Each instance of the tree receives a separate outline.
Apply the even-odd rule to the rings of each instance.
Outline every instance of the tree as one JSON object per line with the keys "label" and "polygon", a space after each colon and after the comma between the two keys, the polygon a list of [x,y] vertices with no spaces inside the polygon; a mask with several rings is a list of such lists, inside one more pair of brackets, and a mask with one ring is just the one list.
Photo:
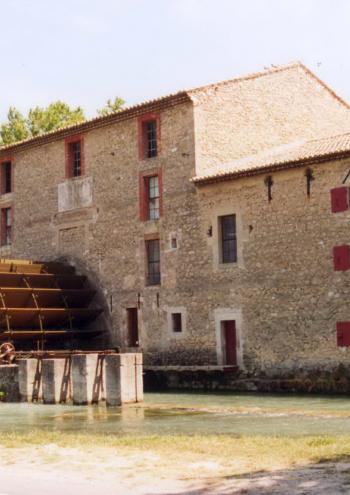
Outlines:
{"label": "tree", "polygon": [[102,117],[102,116],[106,116],[110,114],[121,110],[123,105],[126,104],[124,100],[117,96],[118,97],[115,97],[113,101],[111,99],[107,100],[106,106],[102,108],[97,110],[98,115]]}
{"label": "tree", "polygon": [[30,137],[30,135],[25,117],[14,107],[10,107],[7,116],[7,122],[0,126],[0,146],[24,140]]}
{"label": "tree", "polygon": [[27,118],[25,117],[14,107],[10,107],[7,117],[7,122],[0,125],[0,146],[11,144],[22,140],[41,135],[47,132],[56,130],[66,126],[80,123],[85,120],[84,112],[80,106],[72,110],[65,102],[58,101],[52,103],[45,108],[37,107],[29,110]]}
{"label": "tree", "polygon": [[36,107],[29,110],[27,121],[28,128],[31,136],[34,137],[63,127],[80,123],[84,121],[85,117],[83,109],[79,106],[72,110],[66,103],[59,101],[52,103],[45,108]]}
{"label": "tree", "polygon": [[[80,107],[72,108],[67,104],[61,101],[57,101],[50,104],[46,107],[41,107],[37,106],[29,110],[28,115],[24,116],[21,112],[14,107],[10,107],[7,116],[7,121],[0,125],[0,146],[8,145],[20,141],[30,138],[42,135],[42,134],[85,121],[84,110]],[[97,111],[98,115],[105,116],[120,110],[125,103],[123,99],[115,96],[114,100],[108,100],[105,106]]]}

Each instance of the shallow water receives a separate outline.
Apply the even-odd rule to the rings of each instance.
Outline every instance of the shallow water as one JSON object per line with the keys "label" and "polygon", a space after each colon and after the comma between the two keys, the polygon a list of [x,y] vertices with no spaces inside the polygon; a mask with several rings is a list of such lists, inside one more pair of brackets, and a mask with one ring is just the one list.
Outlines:
{"label": "shallow water", "polygon": [[[206,434],[265,435],[292,436],[305,435],[350,435],[350,399],[346,397],[328,397],[287,395],[245,394],[161,393],[163,394],[146,394],[144,407],[106,408],[102,406],[81,407],[66,405],[51,406],[38,404],[0,404],[0,432],[26,432],[37,429],[44,429],[50,431],[128,435]],[[348,414],[342,417],[336,414]]]}

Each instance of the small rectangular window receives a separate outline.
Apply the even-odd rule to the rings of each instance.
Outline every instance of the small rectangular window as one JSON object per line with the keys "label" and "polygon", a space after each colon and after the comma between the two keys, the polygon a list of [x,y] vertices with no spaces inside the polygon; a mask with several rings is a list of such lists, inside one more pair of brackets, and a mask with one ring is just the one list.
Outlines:
{"label": "small rectangular window", "polygon": [[81,136],[75,136],[66,140],[66,177],[68,178],[81,177],[84,173],[84,138]]}
{"label": "small rectangular window", "polygon": [[139,195],[140,217],[140,221],[157,220],[162,216],[162,169],[154,169],[146,172],[141,172],[139,175]]}
{"label": "small rectangular window", "polygon": [[160,243],[159,239],[155,239],[151,240],[147,240],[146,243],[147,267],[147,281],[148,285],[156,285],[160,284],[161,275],[160,272]]}
{"label": "small rectangular window", "polygon": [[176,333],[181,333],[182,331],[182,313],[172,313],[171,315],[172,327],[172,331]]}
{"label": "small rectangular window", "polygon": [[232,263],[237,261],[237,249],[236,226],[236,215],[227,215],[219,217],[221,234],[221,263]]}
{"label": "small rectangular window", "polygon": [[1,164],[1,194],[7,194],[12,192],[12,165],[10,161],[6,161]]}
{"label": "small rectangular window", "polygon": [[78,142],[72,143],[70,144],[71,148],[72,171],[72,175],[73,177],[77,177],[81,175],[81,144],[79,140]]}
{"label": "small rectangular window", "polygon": [[151,158],[157,156],[157,120],[151,120],[143,122],[143,144],[144,158]]}
{"label": "small rectangular window", "polygon": [[171,249],[177,249],[177,238],[174,234],[172,237],[171,235]]}
{"label": "small rectangular window", "polygon": [[151,220],[159,219],[160,215],[160,200],[159,185],[159,181],[158,176],[147,177],[148,189],[148,218]]}
{"label": "small rectangular window", "polygon": [[1,245],[3,246],[7,245],[11,245],[12,235],[12,219],[11,208],[3,208],[1,211]]}

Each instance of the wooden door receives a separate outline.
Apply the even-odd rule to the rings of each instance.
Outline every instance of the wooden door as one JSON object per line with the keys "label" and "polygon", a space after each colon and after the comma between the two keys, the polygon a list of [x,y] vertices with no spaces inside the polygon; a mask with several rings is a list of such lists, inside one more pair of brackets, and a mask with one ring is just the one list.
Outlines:
{"label": "wooden door", "polygon": [[139,342],[138,321],[138,312],[137,308],[128,308],[127,310],[127,314],[128,336],[128,346],[131,347],[135,347],[139,346]]}
{"label": "wooden door", "polygon": [[225,364],[230,365],[237,366],[237,352],[236,329],[235,320],[223,321],[223,330],[225,345]]}

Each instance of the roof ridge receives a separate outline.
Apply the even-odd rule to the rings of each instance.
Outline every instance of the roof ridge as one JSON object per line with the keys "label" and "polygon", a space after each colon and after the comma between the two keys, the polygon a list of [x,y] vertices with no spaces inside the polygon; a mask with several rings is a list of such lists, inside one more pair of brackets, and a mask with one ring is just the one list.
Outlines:
{"label": "roof ridge", "polygon": [[306,67],[299,61],[295,61],[277,66],[272,66],[268,68],[261,71],[254,72],[241,76],[216,82],[201,86],[186,89],[185,91],[190,94],[198,91],[202,91],[209,88],[223,85],[257,78],[262,77],[287,70],[293,69],[299,67]]}

